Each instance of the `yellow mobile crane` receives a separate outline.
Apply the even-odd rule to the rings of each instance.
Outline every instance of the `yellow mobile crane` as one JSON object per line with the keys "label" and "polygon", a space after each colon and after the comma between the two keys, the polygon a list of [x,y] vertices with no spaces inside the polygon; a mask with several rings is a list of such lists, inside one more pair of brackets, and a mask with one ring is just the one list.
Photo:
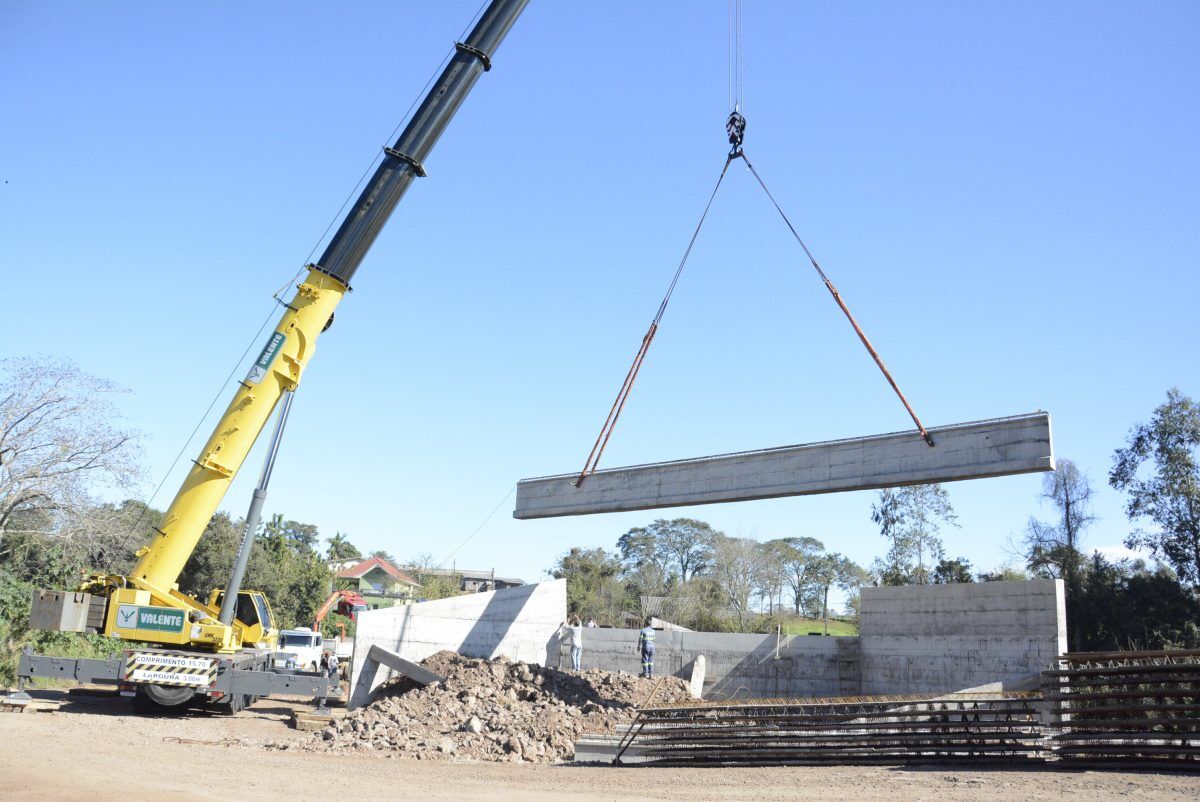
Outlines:
{"label": "yellow mobile crane", "polygon": [[[261,592],[239,589],[292,394],[314,352],[317,339],[333,322],[334,310],[350,288],[351,279],[377,235],[414,179],[426,175],[423,162],[480,75],[491,68],[491,58],[529,0],[493,0],[456,50],[396,142],[384,150],[383,159],[317,262],[310,265],[275,327],[168,508],[151,542],[138,551],[138,562],[129,575],[92,575],[76,592],[36,591],[31,626],[44,629],[94,632],[150,646],[132,647],[110,660],[80,660],[24,653],[18,666],[21,693],[28,678],[39,676],[118,683],[126,694],[155,707],[190,705],[198,695],[227,704],[235,711],[252,699],[273,692],[310,693],[323,699],[331,682],[314,673],[275,670],[270,659],[278,638],[269,603]],[[276,408],[279,412],[269,452],[247,519],[247,529],[227,589],[215,589],[204,602],[179,591],[178,578],[231,483]]]}

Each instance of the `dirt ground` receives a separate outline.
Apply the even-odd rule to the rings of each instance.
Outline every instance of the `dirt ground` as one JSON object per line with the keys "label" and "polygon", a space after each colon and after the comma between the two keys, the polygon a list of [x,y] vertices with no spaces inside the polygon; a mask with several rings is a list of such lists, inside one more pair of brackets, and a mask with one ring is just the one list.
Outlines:
{"label": "dirt ground", "polygon": [[970,770],[937,768],[857,767],[671,769],[456,763],[391,759],[376,754],[328,755],[263,749],[262,744],[307,736],[286,725],[293,706],[285,701],[265,700],[233,717],[199,713],[183,717],[136,717],[122,698],[70,697],[60,691],[39,691],[37,698],[65,701],[54,713],[0,713],[0,800],[89,800],[170,799],[174,800],[305,799],[315,796],[313,788],[334,788],[336,798],[459,800],[470,797],[494,800],[689,800],[880,800],[884,799],[1017,800],[1109,799],[1200,800],[1200,775],[1052,770]]}

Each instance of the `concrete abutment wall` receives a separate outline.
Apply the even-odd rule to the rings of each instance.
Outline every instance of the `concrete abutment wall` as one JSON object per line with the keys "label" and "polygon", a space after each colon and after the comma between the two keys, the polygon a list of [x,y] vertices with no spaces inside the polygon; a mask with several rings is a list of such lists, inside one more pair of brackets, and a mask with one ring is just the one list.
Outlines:
{"label": "concrete abutment wall", "polygon": [[376,644],[408,661],[418,662],[441,650],[455,651],[468,657],[490,658],[502,655],[514,660],[546,665],[556,662],[559,651],[558,631],[566,616],[566,580],[556,580],[503,590],[459,596],[404,606],[361,612],[357,620],[349,704],[351,708],[366,704],[372,691],[395,673],[368,663],[367,656],[372,646]]}
{"label": "concrete abutment wall", "polygon": [[[706,659],[704,699],[907,694],[954,691],[1024,677],[1049,667],[1056,656],[1066,650],[1065,610],[1062,583],[1058,579],[908,587],[863,588],[859,637],[783,636],[752,634],[659,631],[656,637],[656,673],[689,678],[692,662],[702,654]],[[622,629],[586,629],[581,667],[638,672],[637,631]],[[558,666],[570,666],[565,650]]]}
{"label": "concrete abutment wall", "polygon": [[[863,589],[859,637],[785,636],[660,630],[656,636],[656,673],[691,679],[696,658],[704,657],[704,698],[821,697],[949,692],[1026,677],[1045,669],[1066,647],[1065,605],[1061,580],[1032,581]],[[513,659],[569,669],[569,644],[559,642],[559,628],[566,615],[566,581],[556,581],[360,614],[356,638],[351,707],[363,704],[391,672],[363,673],[363,659],[374,643],[416,662],[444,648],[475,657],[505,655]],[[642,670],[635,629],[584,629],[582,667],[638,673]]]}
{"label": "concrete abutment wall", "polygon": [[1039,672],[1066,650],[1065,599],[1061,580],[1032,580],[907,587],[863,588],[861,600],[860,633],[863,694],[942,692],[968,688]]}

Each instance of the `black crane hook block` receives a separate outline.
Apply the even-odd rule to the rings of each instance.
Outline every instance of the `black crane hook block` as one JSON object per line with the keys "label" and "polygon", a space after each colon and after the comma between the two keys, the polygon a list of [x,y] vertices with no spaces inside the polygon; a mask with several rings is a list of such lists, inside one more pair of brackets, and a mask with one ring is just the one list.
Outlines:
{"label": "black crane hook block", "polygon": [[735,155],[739,154],[742,146],[746,125],[746,119],[736,110],[730,113],[726,123],[726,128],[728,136],[728,140],[731,145],[731,155]]}

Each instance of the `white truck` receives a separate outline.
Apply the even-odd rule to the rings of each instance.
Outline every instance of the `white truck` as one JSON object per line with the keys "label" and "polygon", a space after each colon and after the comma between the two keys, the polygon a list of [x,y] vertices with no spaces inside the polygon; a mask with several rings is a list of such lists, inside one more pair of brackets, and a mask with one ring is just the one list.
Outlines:
{"label": "white truck", "polygon": [[325,648],[322,634],[307,627],[293,629],[281,630],[279,646],[273,657],[274,665],[279,668],[291,668],[307,671],[317,671],[320,665],[322,654]]}
{"label": "white truck", "polygon": [[353,653],[353,638],[335,638],[331,641],[326,641],[321,633],[308,627],[280,631],[280,645],[273,657],[274,666],[278,668],[293,668],[306,671],[319,671],[323,651],[328,650],[338,657],[340,667],[347,666]]}

